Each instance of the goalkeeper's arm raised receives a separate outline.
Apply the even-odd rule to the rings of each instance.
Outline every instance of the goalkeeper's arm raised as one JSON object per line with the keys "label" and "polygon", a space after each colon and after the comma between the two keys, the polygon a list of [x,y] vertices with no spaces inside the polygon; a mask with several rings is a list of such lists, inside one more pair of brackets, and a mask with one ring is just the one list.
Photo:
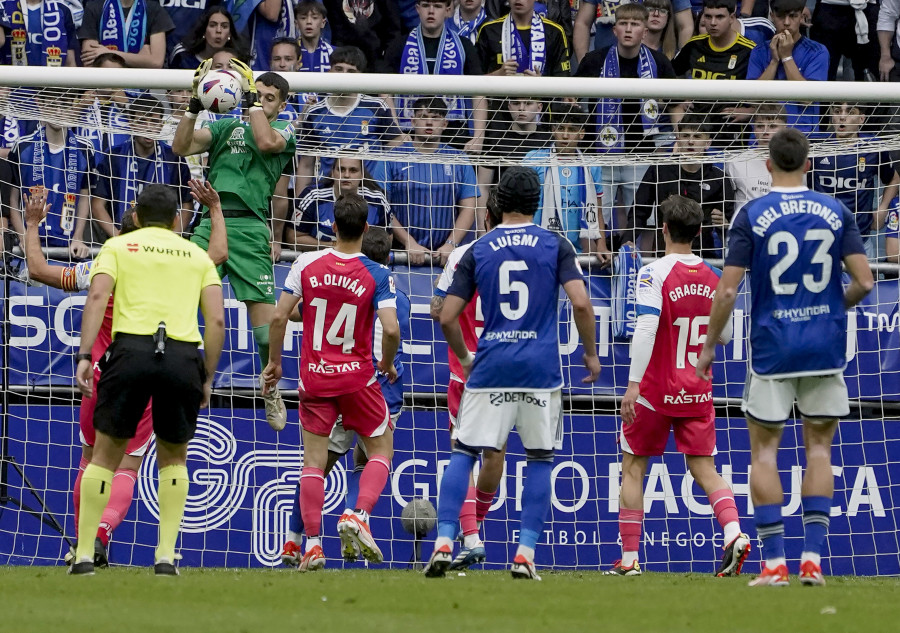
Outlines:
{"label": "goalkeeper's arm raised", "polygon": [[209,71],[212,59],[207,59],[200,64],[194,73],[191,98],[187,110],[180,120],[172,142],[172,149],[178,156],[188,156],[202,153],[208,150],[211,144],[212,136],[211,131],[205,128],[195,129],[197,116],[204,108],[198,96],[198,88],[200,80]]}

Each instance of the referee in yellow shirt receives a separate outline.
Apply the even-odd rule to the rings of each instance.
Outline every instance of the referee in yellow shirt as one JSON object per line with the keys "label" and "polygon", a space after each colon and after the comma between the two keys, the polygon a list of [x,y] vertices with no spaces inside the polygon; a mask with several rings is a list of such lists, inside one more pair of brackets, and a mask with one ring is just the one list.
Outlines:
{"label": "referee in yellow shirt", "polygon": [[[156,575],[176,575],[175,547],[188,491],[187,444],[194,434],[199,410],[208,406],[212,381],[224,341],[224,310],[221,283],[214,264],[204,250],[174,233],[179,203],[172,189],[164,185],[150,185],[139,194],[134,213],[139,230],[107,240],[93,264],[89,291],[83,314],[76,380],[81,391],[89,396],[94,386],[90,352],[101,324],[111,292],[115,291],[112,331],[113,341],[102,360],[94,422],[96,437],[92,459],[82,475],[79,526],[79,534],[95,534],[108,499],[114,473],[151,397],[159,473],[160,529],[154,564]],[[93,574],[93,539],[79,540],[70,574]],[[201,340],[197,315],[198,304],[203,315],[206,330]],[[205,355],[197,349],[202,339]]]}

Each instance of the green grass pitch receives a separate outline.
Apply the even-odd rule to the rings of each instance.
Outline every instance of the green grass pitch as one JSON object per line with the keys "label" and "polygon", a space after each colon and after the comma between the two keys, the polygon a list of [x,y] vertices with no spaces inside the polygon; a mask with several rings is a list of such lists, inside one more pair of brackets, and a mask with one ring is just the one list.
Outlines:
{"label": "green grass pitch", "polygon": [[806,632],[894,632],[900,630],[900,580],[893,578],[829,578],[826,588],[801,587],[794,576],[788,588],[748,588],[745,583],[753,576],[719,579],[709,576],[646,573],[636,578],[605,577],[596,572],[543,572],[543,582],[513,581],[506,573],[474,571],[441,579],[428,579],[412,571],[324,571],[305,575],[287,569],[259,570],[183,569],[180,578],[156,578],[149,569],[119,568],[99,570],[94,577],[68,577],[63,567],[0,567],[0,631],[7,633],[53,632],[92,633],[188,632],[193,633],[254,633],[275,631],[341,633],[376,631],[381,633],[506,632],[569,633],[623,631],[631,633],[723,632],[776,633]]}

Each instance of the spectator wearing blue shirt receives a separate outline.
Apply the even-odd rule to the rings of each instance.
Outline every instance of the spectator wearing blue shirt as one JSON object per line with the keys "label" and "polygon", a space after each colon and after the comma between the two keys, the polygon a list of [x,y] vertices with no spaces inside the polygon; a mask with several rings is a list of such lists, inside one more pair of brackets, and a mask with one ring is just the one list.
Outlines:
{"label": "spectator wearing blue shirt", "polygon": [[324,32],[327,24],[327,12],[323,4],[317,0],[302,0],[295,9],[297,28],[301,47],[300,70],[304,72],[326,72],[330,70],[330,58],[334,49],[327,39]]}
{"label": "spectator wearing blue shirt", "polygon": [[611,257],[605,237],[605,228],[600,204],[603,194],[602,171],[600,166],[587,166],[578,146],[583,139],[589,116],[578,105],[567,103],[554,103],[551,108],[551,123],[554,142],[550,147],[531,151],[526,155],[524,164],[533,168],[537,174],[542,190],[537,212],[534,217],[535,224],[566,236],[577,252],[597,255],[601,263],[606,263]]}
{"label": "spectator wearing blue shirt", "polygon": [[[800,34],[805,0],[773,0],[771,4],[771,19],[776,28],[776,33],[768,45],[757,45],[750,57],[747,79],[806,81],[824,81],[828,79],[829,54],[826,47]],[[784,104],[788,114],[788,126],[796,128],[802,133],[809,135],[817,132],[819,123],[819,103],[788,102]]]}
{"label": "spectator wearing blue shirt", "polygon": [[369,225],[389,229],[391,222],[390,206],[383,191],[364,168],[363,161],[357,158],[340,157],[335,160],[329,176],[318,185],[309,187],[301,193],[296,205],[291,222],[286,224],[284,241],[298,250],[314,250],[333,246],[335,241],[333,226],[334,220],[334,204],[342,194],[354,193],[362,197],[368,205],[368,214],[367,221]]}
{"label": "spectator wearing blue shirt", "polygon": [[78,46],[76,28],[71,11],[62,0],[7,0],[1,4],[0,24],[6,33],[5,42],[0,49],[0,58],[3,64],[18,66],[76,66],[76,51]]}
{"label": "spectator wearing blue shirt", "polygon": [[[878,227],[882,226],[892,200],[900,191],[900,177],[889,152],[866,147],[874,138],[859,133],[865,122],[865,117],[859,106],[845,102],[834,104],[829,111],[829,124],[832,134],[829,138],[846,143],[838,153],[811,158],[811,188],[834,197],[845,205],[853,213],[869,258],[874,260],[876,252],[875,237]],[[879,202],[876,194],[883,188]]]}
{"label": "spectator wearing blue shirt", "polygon": [[[387,168],[388,192],[392,210],[395,214],[394,235],[408,252],[410,264],[423,265],[427,257],[444,266],[451,251],[469,238],[475,223],[475,203],[479,193],[473,166],[463,161],[465,154],[439,142],[447,124],[447,105],[440,97],[424,97],[413,103],[412,142],[397,148],[402,152],[413,154],[411,160],[390,163]],[[429,156],[441,155],[441,161],[429,162]]]}
{"label": "spectator wearing blue shirt", "polygon": [[[301,190],[311,183],[318,175],[330,172],[333,158],[320,157],[320,172],[316,173],[316,152],[325,149],[359,150],[378,153],[409,139],[399,131],[395,118],[382,99],[356,93],[342,93],[325,95],[308,108],[301,127],[302,146],[311,148],[312,153],[299,157],[296,188]],[[331,56],[331,73],[351,73],[366,72],[367,61],[361,49],[353,46],[335,48]],[[366,168],[375,178],[377,182],[383,182],[383,164],[367,159]]]}

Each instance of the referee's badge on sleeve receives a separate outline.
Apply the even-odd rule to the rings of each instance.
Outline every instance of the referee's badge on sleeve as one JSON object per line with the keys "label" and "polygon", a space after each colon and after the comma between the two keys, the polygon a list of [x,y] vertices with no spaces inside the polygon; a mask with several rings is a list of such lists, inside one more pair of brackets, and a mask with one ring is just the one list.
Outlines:
{"label": "referee's badge on sleeve", "polygon": [[389,282],[389,287],[392,294],[396,294],[395,284],[392,276],[390,274],[388,278]]}

